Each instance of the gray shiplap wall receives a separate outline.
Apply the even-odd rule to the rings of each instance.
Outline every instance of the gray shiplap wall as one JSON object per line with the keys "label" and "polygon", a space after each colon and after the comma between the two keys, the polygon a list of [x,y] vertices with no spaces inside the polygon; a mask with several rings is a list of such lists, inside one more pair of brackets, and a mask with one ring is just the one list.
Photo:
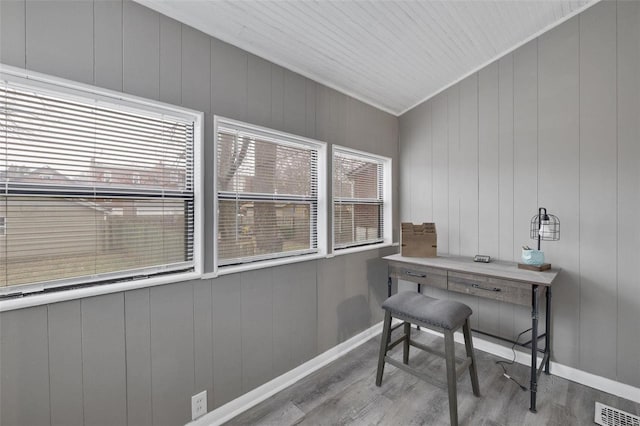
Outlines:
{"label": "gray shiplap wall", "polygon": [[[640,280],[638,267],[640,260],[640,106],[640,1],[604,1],[493,63],[400,117],[400,213],[402,221],[436,221],[440,253],[467,255],[481,253],[508,260],[519,260],[521,244],[535,244],[528,236],[529,221],[541,205],[561,219],[561,241],[542,243],[547,259],[564,270],[554,288],[553,315],[553,359],[559,363],[637,387],[640,386]],[[470,299],[475,307],[474,321],[487,331],[510,337],[527,328],[527,310]]]}
{"label": "gray shiplap wall", "polygon": [[[208,390],[208,405],[211,410],[295,367],[381,320],[379,306],[386,293],[386,266],[379,258],[395,250],[384,249],[224,276],[217,279],[191,281],[0,313],[0,425],[88,424],[177,425],[190,421],[190,396],[204,389]],[[49,1],[1,0],[0,5],[0,62],[7,64],[191,108],[205,112],[205,236],[212,234],[213,113],[387,156],[398,162],[397,118],[220,41],[130,1]],[[207,271],[212,268],[212,238],[204,238]]]}

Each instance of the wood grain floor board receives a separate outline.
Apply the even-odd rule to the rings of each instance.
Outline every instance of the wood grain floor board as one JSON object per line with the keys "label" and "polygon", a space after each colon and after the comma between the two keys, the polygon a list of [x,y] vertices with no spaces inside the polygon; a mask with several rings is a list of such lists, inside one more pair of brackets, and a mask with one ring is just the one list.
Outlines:
{"label": "wood grain floor board", "polygon": [[[379,337],[375,337],[356,349],[240,415],[227,424],[234,425],[253,425],[276,426],[299,425],[381,425],[449,425],[447,390],[418,379],[387,364],[381,387],[375,387],[375,380]],[[640,404],[621,398],[554,376],[542,375],[539,385],[537,414],[529,411],[529,393],[521,390],[515,383],[502,376],[503,370],[495,362],[501,358],[476,350],[481,397],[474,397],[468,374],[464,374],[458,382],[459,425],[505,426],[528,425],[532,426],[549,425],[567,426],[593,424],[594,404],[598,401],[634,414],[640,414]],[[430,376],[445,376],[444,361],[413,348],[411,349],[410,366],[429,371]],[[528,367],[515,364],[507,366],[509,374],[528,388]],[[414,331],[413,339],[443,350],[443,339],[423,332]],[[399,345],[393,352],[394,358],[402,359]],[[456,351],[461,357],[464,352],[463,346],[456,343]]]}

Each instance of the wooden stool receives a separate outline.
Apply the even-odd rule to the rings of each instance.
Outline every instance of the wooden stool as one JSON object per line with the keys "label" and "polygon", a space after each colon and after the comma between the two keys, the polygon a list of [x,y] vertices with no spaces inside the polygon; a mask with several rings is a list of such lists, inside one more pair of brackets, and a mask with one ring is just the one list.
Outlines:
{"label": "wooden stool", "polygon": [[[469,322],[469,317],[473,312],[467,305],[455,301],[435,299],[415,292],[402,292],[388,298],[381,306],[386,312],[383,326],[377,372],[376,385],[381,385],[385,362],[427,381],[432,381],[427,375],[413,368],[408,366],[409,356],[409,346],[413,346],[424,351],[443,357],[446,361],[447,383],[451,425],[458,425],[457,406],[457,380],[468,367],[469,370],[474,396],[480,396],[475,359]],[[433,349],[411,340],[410,335],[410,325],[413,324],[443,333],[445,341],[445,353]],[[460,365],[456,366],[455,350],[453,333],[462,326],[464,336],[466,352],[466,358],[458,360]],[[387,352],[401,342],[404,342],[402,363],[388,356]],[[391,343],[391,332],[400,325],[404,325],[404,334]],[[391,327],[391,318],[398,318],[405,323]]]}

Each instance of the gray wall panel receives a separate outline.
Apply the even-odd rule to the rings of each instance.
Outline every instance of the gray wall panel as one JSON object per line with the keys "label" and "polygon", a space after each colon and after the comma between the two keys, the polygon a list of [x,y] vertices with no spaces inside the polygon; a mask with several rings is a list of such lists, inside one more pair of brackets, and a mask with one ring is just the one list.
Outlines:
{"label": "gray wall panel", "polygon": [[330,104],[330,89],[322,85],[318,85],[316,93],[316,139],[327,142],[331,142],[328,137],[330,134],[330,126],[332,126],[332,117],[330,113],[329,102]]}
{"label": "gray wall panel", "polygon": [[640,50],[637,45],[640,38],[640,2],[617,2],[618,37],[617,42],[618,87],[617,91],[618,101],[617,107],[618,115],[617,127],[618,141],[618,167],[617,256],[618,297],[617,328],[618,333],[617,352],[617,377],[640,387],[640,359],[637,355],[640,351],[640,334],[637,327],[640,302],[640,291],[638,291],[638,264],[640,264],[640,255],[637,249],[640,245],[640,233],[637,213],[640,209],[640,169],[638,165],[640,157],[640,119]]}
{"label": "gray wall panel", "polygon": [[317,284],[318,292],[318,308],[317,312],[318,318],[317,328],[318,348],[318,352],[321,353],[341,342],[339,335],[340,325],[338,319],[338,305],[343,301],[347,299],[345,292],[345,280],[346,268],[344,256],[338,256],[333,258],[319,260],[317,268],[318,280]]}
{"label": "gray wall panel", "polygon": [[300,75],[285,69],[284,76],[284,92],[283,115],[283,129],[287,132],[304,136],[306,131],[306,79]]}
{"label": "gray wall panel", "polygon": [[416,129],[417,125],[416,118],[418,114],[413,110],[408,113],[404,114],[401,119],[403,122],[401,125],[402,131],[400,135],[401,142],[399,162],[404,165],[399,171],[400,188],[399,192],[401,217],[400,215],[400,222],[412,222],[412,196],[414,192],[412,187],[413,183],[411,165],[413,161],[411,154],[414,150],[417,142],[415,134],[417,133]]}
{"label": "gray wall panel", "polygon": [[82,361],[84,417],[84,423],[88,425],[105,425],[126,424],[127,420],[125,339],[124,296],[121,292],[82,300]]}
{"label": "gray wall panel", "polygon": [[346,144],[346,123],[347,97],[339,93],[332,89],[319,85],[316,98],[316,138],[329,143],[334,143],[344,145]]}
{"label": "gray wall panel", "polygon": [[273,268],[246,272],[241,273],[242,303],[242,384],[243,393],[249,391],[273,378],[273,307]]}
{"label": "gray wall panel", "polygon": [[[498,245],[499,249],[498,258],[506,260],[515,260],[514,223],[514,128],[513,95],[514,91],[513,62],[513,55],[509,54],[498,60],[498,109],[499,137],[498,158],[499,162],[498,169],[498,195],[499,199],[498,214]],[[503,303],[499,307],[499,335],[511,338],[517,334],[514,329],[514,305]]]}
{"label": "gray wall panel", "polygon": [[[617,128],[616,107],[617,100],[616,85],[616,2],[601,2],[580,15],[580,171],[580,213],[579,217],[580,253],[580,368],[605,377],[616,377],[616,364],[606,361],[612,347],[617,347],[617,334],[609,332],[617,327],[617,317],[610,314],[616,311],[618,302],[616,293],[617,257],[617,234],[610,231],[617,228],[616,212],[617,206]],[[599,335],[598,344],[594,346],[591,338],[594,334]]]}
{"label": "gray wall panel", "polygon": [[499,143],[498,157],[499,161],[499,181],[498,185],[499,203],[499,239],[498,243],[499,247],[498,257],[507,260],[515,260],[515,247],[519,245],[514,242],[514,115],[514,96],[513,55],[509,54],[498,61],[499,67],[498,73],[499,97],[498,101]]}
{"label": "gray wall panel", "polygon": [[310,138],[316,138],[316,105],[317,87],[317,83],[311,80],[305,79],[306,105],[305,111],[306,115],[305,135]]}
{"label": "gray wall panel", "polygon": [[[514,226],[514,113],[513,109],[514,97],[514,86],[513,55],[509,54],[498,61],[499,66],[498,73],[498,88],[499,92],[498,103],[499,143],[498,153],[499,163],[499,171],[498,194],[499,198],[498,219],[498,243],[499,249],[498,258],[508,260],[516,260],[515,253]],[[517,335],[514,319],[515,306],[511,304],[502,303],[499,307],[499,335],[511,338]]]}
{"label": "gray wall panel", "polygon": [[[0,423],[7,426],[16,425],[50,425],[50,405],[47,320],[47,305],[20,310],[1,313],[0,318]],[[27,401],[37,401],[36,405]]]}
{"label": "gray wall panel", "polygon": [[222,276],[212,281],[213,315],[213,362],[214,384],[214,407],[218,407],[242,394],[242,355],[243,350],[242,343],[242,297],[240,274],[229,276]]}
{"label": "gray wall panel", "polygon": [[[411,210],[410,221],[416,223],[433,222],[433,176],[432,136],[431,115],[432,111],[431,102],[424,103],[424,114],[417,115],[418,123],[418,130],[415,136],[415,149],[410,159],[411,163],[407,169],[414,174],[410,178],[412,182],[411,202],[412,206]],[[405,171],[405,166],[401,168]]]}
{"label": "gray wall panel", "polygon": [[182,28],[182,46],[181,50],[182,62],[182,105],[193,109],[207,113],[211,111],[211,56],[211,41],[210,37],[199,31],[183,25]]}
{"label": "gray wall panel", "polygon": [[81,302],[77,300],[49,305],[48,312],[49,356],[50,384],[51,424],[65,426],[80,425],[84,424],[83,405],[82,337]]}
{"label": "gray wall panel", "polygon": [[148,288],[130,291],[125,293],[125,333],[127,376],[127,419],[129,425],[153,425],[152,413],[151,372],[151,333],[150,310],[150,292]]}
{"label": "gray wall panel", "polygon": [[555,288],[554,354],[556,358],[572,365],[577,365],[579,353],[579,338],[580,310],[579,233],[577,219],[579,215],[579,116],[579,84],[575,77],[579,71],[579,23],[577,19],[572,19],[539,39],[540,62],[539,67],[539,151],[538,181],[539,205],[548,208],[550,213],[556,214],[561,220],[561,242],[542,242],[546,260],[561,267],[563,271]]}
{"label": "gray wall panel", "polygon": [[[446,127],[448,131],[446,147],[434,150],[434,162],[448,162],[448,181],[442,179],[449,201],[448,222],[437,219],[439,236],[447,235],[449,254],[466,253],[474,244],[467,204],[477,195],[479,210],[480,250],[506,260],[520,260],[521,244],[536,245],[529,235],[529,222],[539,206],[546,207],[561,220],[561,241],[541,243],[548,261],[563,269],[554,287],[553,359],[562,364],[635,386],[640,385],[640,341],[635,324],[639,324],[640,300],[637,290],[637,271],[640,230],[636,217],[640,204],[638,168],[640,153],[637,142],[640,138],[640,52],[638,45],[640,29],[640,2],[610,1],[598,4],[479,71],[477,132],[473,130],[473,91],[471,77],[400,117],[400,160],[419,156],[422,148],[409,142],[419,139],[420,120],[430,120],[423,106],[431,102],[435,149]],[[467,298],[466,303],[477,304],[477,323],[483,329],[511,338],[530,326],[530,308],[482,302]],[[474,178],[472,149],[474,136],[479,139],[478,175]],[[403,218],[421,203],[401,200]],[[403,179],[416,180],[425,172],[403,172]],[[446,95],[447,115],[440,111],[439,100]],[[476,195],[464,185],[480,188]],[[437,210],[439,195],[434,191],[434,204]]]}
{"label": "gray wall panel", "polygon": [[[318,352],[322,352],[346,340],[376,322],[380,321],[379,305],[386,296],[386,262],[379,263],[380,251],[368,251],[346,255],[342,255],[318,261]],[[360,272],[366,270],[366,276]]]}
{"label": "gray wall panel", "polygon": [[191,395],[193,395],[195,370],[194,365],[194,295],[192,283],[186,282],[150,288],[151,365],[152,375],[152,392],[153,424],[170,425],[187,423],[191,418]]}
{"label": "gray wall panel", "polygon": [[514,175],[514,223],[513,234],[515,243],[514,250],[514,258],[519,260],[521,253],[521,246],[525,244],[531,245],[528,222],[521,223],[526,218],[530,219],[536,212],[538,207],[537,192],[537,160],[538,156],[537,113],[537,101],[538,83],[537,79],[538,55],[538,40],[533,40],[513,53],[513,87],[514,155],[513,159]]}
{"label": "gray wall panel", "polygon": [[247,95],[248,53],[216,39],[211,40],[211,91],[212,113],[238,120],[247,120]]}
{"label": "gray wall panel", "polygon": [[299,263],[273,268],[273,376],[277,376],[305,362],[316,354],[316,276],[315,261],[310,264]]}
{"label": "gray wall panel", "polygon": [[272,64],[271,69],[271,122],[270,126],[276,129],[284,129],[284,79],[285,71],[282,67]]}
{"label": "gray wall panel", "polygon": [[461,81],[460,86],[459,126],[460,132],[460,162],[457,172],[460,186],[458,188],[460,196],[460,210],[459,214],[460,222],[460,254],[470,256],[478,253],[478,185],[473,183],[478,181],[478,78],[477,73]]}
{"label": "gray wall panel", "polygon": [[388,155],[384,132],[381,127],[384,127],[384,119],[378,115],[378,111],[374,108],[347,96],[346,101],[345,140],[340,144],[345,144],[349,147],[360,150],[367,151],[373,150],[383,155]]}
{"label": "gray wall panel", "polygon": [[[513,181],[514,199],[514,222],[513,235],[515,243],[514,259],[520,259],[522,245],[534,243],[529,239],[529,221],[531,217],[537,210],[537,111],[538,88],[537,84],[538,50],[538,41],[534,40],[513,52],[513,159],[514,177]],[[522,306],[514,306],[513,337],[530,327],[530,310]]]}
{"label": "gray wall panel", "polygon": [[[449,176],[448,151],[448,97],[442,93],[432,99],[432,115],[431,119],[432,129],[432,161],[431,161],[433,180],[433,220],[436,224],[438,253],[449,253],[449,240],[448,236],[449,222]],[[446,161],[439,161],[444,158]]]}
{"label": "gray wall panel", "polygon": [[438,232],[444,231],[442,238],[447,238],[448,242],[449,250],[448,254],[456,255],[460,255],[460,198],[461,180],[458,171],[460,168],[460,131],[459,124],[460,114],[459,107],[460,103],[459,90],[459,86],[457,85],[446,90],[448,110],[448,159],[447,157],[449,175],[448,179],[449,183],[449,227]]}
{"label": "gray wall panel", "polygon": [[103,0],[94,0],[94,49],[95,55],[93,67],[94,78],[93,79],[95,85],[122,92],[123,86],[122,66],[123,54],[122,31],[122,23],[123,13],[121,1]]}
{"label": "gray wall panel", "polygon": [[[500,203],[499,194],[500,151],[499,100],[499,63],[495,62],[478,73],[478,195],[478,252],[495,258],[499,256]],[[479,309],[478,313],[479,327],[489,333],[497,335],[501,334],[501,303],[486,299],[479,298],[478,303]]]}
{"label": "gray wall panel", "polygon": [[[371,323],[371,308],[369,304],[369,269],[368,260],[378,258],[377,250],[373,251],[365,251],[352,254],[345,260],[344,281],[344,297],[337,306],[338,322],[338,337],[340,342],[344,341],[352,337],[364,329],[368,328]],[[368,272],[364,275],[362,271]]]}
{"label": "gray wall panel", "polygon": [[159,32],[159,98],[161,101],[177,105],[182,105],[182,24],[163,15],[159,16]]}
{"label": "gray wall panel", "polygon": [[500,161],[499,90],[499,63],[495,62],[478,73],[478,215],[479,230],[478,245],[478,252],[495,257],[499,257],[499,219],[500,215],[499,182]]}
{"label": "gray wall panel", "polygon": [[212,285],[210,280],[200,280],[193,283],[193,296],[194,348],[194,364],[195,378],[193,394],[199,393],[203,390],[207,390],[208,404],[208,408],[213,407],[214,403],[213,395],[214,391],[213,386],[213,310]]}
{"label": "gray wall panel", "polygon": [[[317,290],[317,261],[305,264],[300,264],[298,273],[298,266],[295,269],[296,278],[293,291],[296,299],[296,304],[293,309],[295,320],[292,343],[296,341],[293,353],[293,360],[295,367],[311,359],[319,354],[317,346],[317,319],[318,315]],[[274,269],[274,280],[278,275]]]}
{"label": "gray wall panel", "polygon": [[[295,323],[296,317],[294,310],[298,302],[296,295],[294,292],[297,285],[298,286],[296,272],[304,271],[308,270],[303,263],[273,268],[273,285],[272,292],[273,306],[272,310],[273,326],[273,341],[272,348],[273,370],[274,376],[278,376],[295,367],[293,359],[296,346],[296,340],[293,336],[293,331],[296,325]],[[303,267],[294,268],[300,265]]]}
{"label": "gray wall panel", "polygon": [[271,64],[267,61],[253,55],[249,55],[248,60],[248,79],[247,83],[248,101],[248,121],[254,124],[268,127],[271,123]]}
{"label": "gray wall panel", "polygon": [[123,90],[128,93],[152,99],[159,99],[160,71],[159,67],[160,59],[160,14],[129,0],[123,0]]}
{"label": "gray wall panel", "polygon": [[[26,68],[85,83],[93,83],[94,76],[93,65],[94,58],[93,41],[93,2],[61,1],[52,2],[28,0],[26,4]],[[53,21],[57,25],[49,25]]]}
{"label": "gray wall panel", "polygon": [[23,68],[25,67],[25,33],[26,17],[25,12],[26,4],[26,0],[9,0],[0,2],[0,63]]}

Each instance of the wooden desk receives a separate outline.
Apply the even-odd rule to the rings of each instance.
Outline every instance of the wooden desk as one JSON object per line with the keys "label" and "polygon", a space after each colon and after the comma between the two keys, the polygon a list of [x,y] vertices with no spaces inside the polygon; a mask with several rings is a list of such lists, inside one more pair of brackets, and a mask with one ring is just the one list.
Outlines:
{"label": "wooden desk", "polygon": [[[426,258],[402,257],[400,253],[382,258],[388,261],[388,295],[391,295],[393,279],[417,283],[419,293],[423,285],[519,305],[531,306],[532,335],[530,345],[531,352],[530,389],[530,411],[536,412],[536,399],[538,379],[543,369],[548,375],[551,350],[550,320],[551,316],[551,285],[559,272],[557,268],[542,272],[519,269],[514,262],[493,261],[487,264],[473,262],[472,258],[450,256],[446,257]],[[539,336],[538,329],[540,287],[545,288],[546,308],[545,332]],[[544,354],[541,366],[537,368],[537,352]],[[538,340],[544,337],[544,349],[538,348]]]}

